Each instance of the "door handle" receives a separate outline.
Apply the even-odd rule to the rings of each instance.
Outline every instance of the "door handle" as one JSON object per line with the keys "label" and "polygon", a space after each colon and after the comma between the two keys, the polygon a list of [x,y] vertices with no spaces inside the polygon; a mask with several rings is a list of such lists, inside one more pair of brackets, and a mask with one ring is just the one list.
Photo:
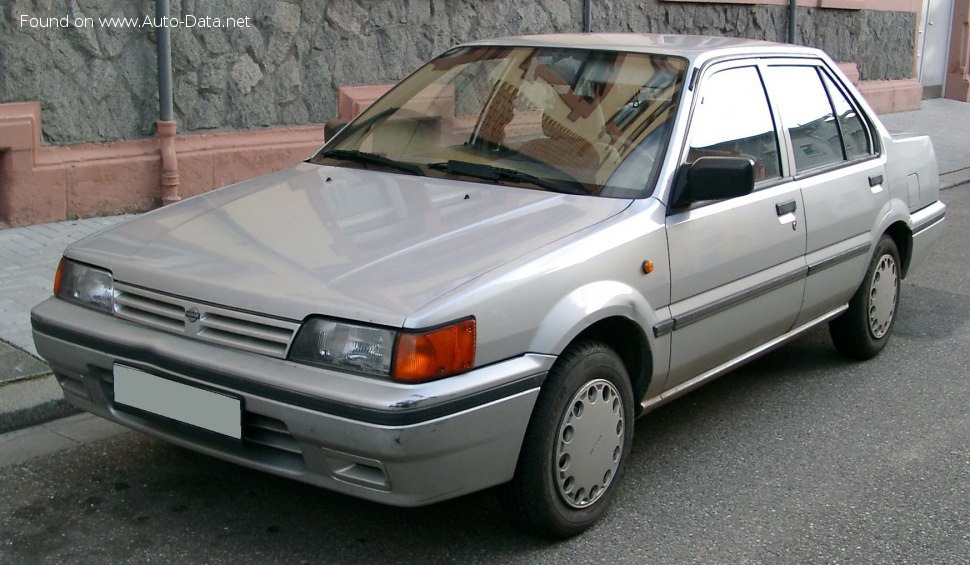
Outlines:
{"label": "door handle", "polygon": [[778,203],[775,205],[777,214],[778,216],[782,216],[796,211],[797,205],[795,200],[791,200],[783,203]]}
{"label": "door handle", "polygon": [[880,175],[872,175],[868,177],[870,187],[874,187],[883,183],[883,175],[879,174]]}

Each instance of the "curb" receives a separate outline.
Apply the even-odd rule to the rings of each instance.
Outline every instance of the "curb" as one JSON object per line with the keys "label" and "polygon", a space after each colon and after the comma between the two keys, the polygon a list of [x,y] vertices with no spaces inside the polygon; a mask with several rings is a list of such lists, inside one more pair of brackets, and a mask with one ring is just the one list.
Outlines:
{"label": "curb", "polygon": [[128,428],[87,413],[60,419],[54,422],[39,425],[0,435],[0,470],[45,456],[108,439],[127,433],[133,433]]}
{"label": "curb", "polygon": [[19,345],[0,339],[0,434],[41,424],[73,414],[79,411],[64,400],[63,394],[55,376],[46,362],[35,354],[24,349]]}
{"label": "curb", "polygon": [[941,174],[939,178],[940,182],[940,189],[944,190],[956,187],[970,182],[970,167],[965,168],[943,174]]}
{"label": "curb", "polygon": [[14,431],[46,423],[80,413],[80,410],[61,398],[46,401],[36,405],[6,413],[0,413],[0,434]]}
{"label": "curb", "polygon": [[20,378],[0,385],[0,434],[45,423],[81,412],[66,401],[55,376],[49,371],[36,376]]}

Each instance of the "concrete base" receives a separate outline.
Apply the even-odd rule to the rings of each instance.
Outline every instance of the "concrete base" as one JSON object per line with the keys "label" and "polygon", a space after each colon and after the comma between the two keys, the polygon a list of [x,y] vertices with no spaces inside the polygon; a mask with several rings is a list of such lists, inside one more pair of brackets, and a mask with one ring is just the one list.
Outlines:
{"label": "concrete base", "polygon": [[947,98],[966,102],[970,102],[970,75],[958,72],[949,74],[947,77],[944,95]]}
{"label": "concrete base", "polygon": [[394,86],[394,84],[382,84],[378,85],[373,85],[350,87],[341,87],[337,89],[338,105],[338,119],[345,121],[349,121],[355,117]]}
{"label": "concrete base", "polygon": [[919,109],[923,93],[923,86],[915,79],[910,79],[875,81],[862,81],[856,64],[852,62],[839,62],[838,67],[850,80],[857,88],[871,107],[879,114],[885,114]]}
{"label": "concrete base", "polygon": [[915,78],[889,81],[859,81],[857,87],[871,107],[879,114],[885,114],[919,109],[923,92],[923,87]]}
{"label": "concrete base", "polygon": [[[108,143],[81,144],[65,146],[42,146],[40,135],[40,106],[38,102],[0,104],[0,228],[111,214],[146,211],[160,203],[159,184],[163,172],[158,140],[154,138]],[[323,144],[323,127],[314,125],[273,129],[177,136],[175,144],[180,172],[179,193],[185,198],[236,182],[285,168],[307,157]]]}

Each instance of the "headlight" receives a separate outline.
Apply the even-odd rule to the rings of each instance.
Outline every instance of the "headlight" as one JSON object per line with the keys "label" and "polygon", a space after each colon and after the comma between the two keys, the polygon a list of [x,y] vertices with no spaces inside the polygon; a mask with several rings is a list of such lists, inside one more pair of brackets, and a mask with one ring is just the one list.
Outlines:
{"label": "headlight", "polygon": [[473,368],[476,348],[476,325],[474,319],[467,319],[428,331],[400,331],[358,325],[320,318],[312,318],[303,325],[291,348],[290,359],[300,363],[382,377],[389,377],[402,382],[416,383],[463,373]]}
{"label": "headlight", "polygon": [[389,376],[395,335],[391,330],[350,324],[319,318],[314,318],[305,323],[299,332],[292,347],[290,356],[292,360],[313,365],[341,370],[348,370],[378,376]]}
{"label": "headlight", "polygon": [[58,298],[87,307],[109,313],[113,313],[113,302],[114,294],[112,273],[84,265],[62,258],[55,275],[54,286],[54,293]]}

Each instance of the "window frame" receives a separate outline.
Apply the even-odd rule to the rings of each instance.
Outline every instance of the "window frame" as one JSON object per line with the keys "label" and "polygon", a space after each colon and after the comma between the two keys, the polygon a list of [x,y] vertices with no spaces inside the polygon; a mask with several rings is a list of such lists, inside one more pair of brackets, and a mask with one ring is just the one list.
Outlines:
{"label": "window frame", "polygon": [[[881,158],[882,148],[874,126],[867,112],[863,111],[858,102],[823,60],[815,58],[795,58],[789,59],[773,57],[763,59],[761,63],[766,74],[771,67],[810,67],[814,69],[836,122],[843,153],[843,160],[837,162],[800,172],[794,160],[794,153],[787,125],[783,123],[779,111],[779,133],[785,138],[788,152],[790,180],[796,181],[824,174],[874,159]],[[870,145],[871,153],[847,160],[842,127],[837,117],[831,95],[820,74],[825,74],[862,120]],[[770,100],[773,92],[766,88]]]}
{"label": "window frame", "polygon": [[[841,80],[825,65],[819,65],[817,70],[827,78],[847,102],[860,119],[866,132],[869,141],[870,153],[851,159],[847,159],[848,163],[860,162],[881,155],[881,145],[879,142],[879,138],[875,133],[875,128],[867,112],[864,111],[853,96],[845,87]],[[834,102],[831,98],[832,94],[825,87],[833,107],[833,111],[835,111]],[[839,124],[840,132],[844,134],[841,122],[837,120]],[[846,150],[843,137],[843,150]],[[823,80],[823,86],[826,84]]]}
{"label": "window frame", "polygon": [[[710,62],[698,71],[698,78],[694,87],[694,94],[685,130],[684,140],[678,156],[678,171],[686,165],[695,131],[694,126],[694,120],[699,113],[698,109],[705,85],[715,75],[721,72],[733,69],[750,67],[755,69],[767,104],[779,152],[779,170],[780,176],[755,182],[754,192],[773,187],[792,180],[791,173],[793,167],[791,160],[790,140],[785,136],[780,135],[781,131],[781,123],[780,116],[772,100],[764,78],[763,57],[745,57]],[[702,205],[707,203],[698,203]]]}

